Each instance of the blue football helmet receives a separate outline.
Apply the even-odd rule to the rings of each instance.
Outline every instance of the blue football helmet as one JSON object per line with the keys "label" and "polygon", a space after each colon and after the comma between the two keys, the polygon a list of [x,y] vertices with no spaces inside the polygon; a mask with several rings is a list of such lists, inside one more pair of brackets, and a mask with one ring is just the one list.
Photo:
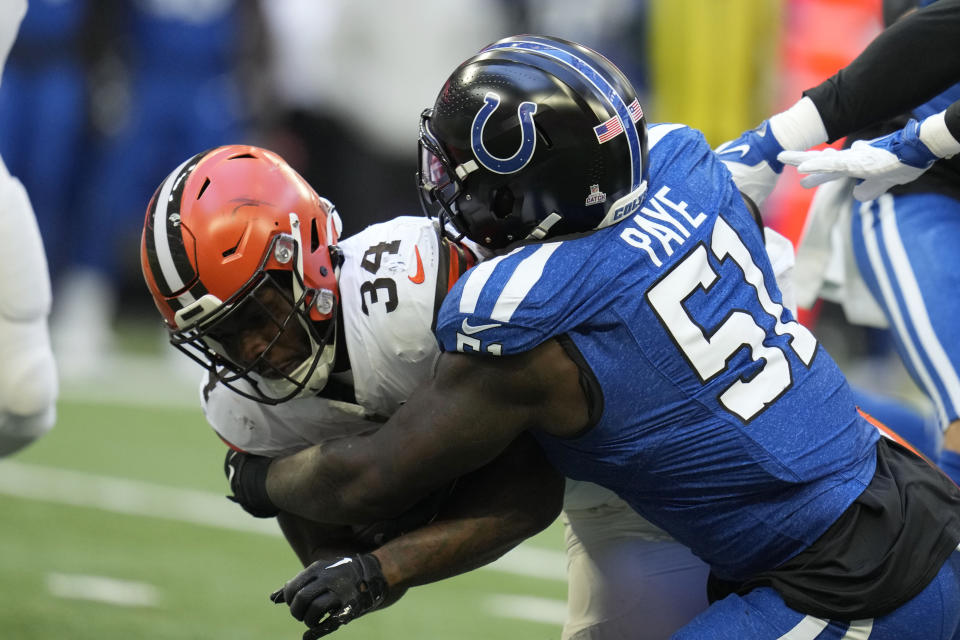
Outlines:
{"label": "blue football helmet", "polygon": [[497,250],[516,243],[591,231],[616,223],[641,200],[647,188],[647,126],[636,92],[624,74],[602,55],[582,45],[551,37],[520,35],[500,40],[462,63],[447,80],[433,106],[422,112],[419,137],[420,168],[417,176],[425,213],[440,219],[445,229],[463,235],[487,248]]}

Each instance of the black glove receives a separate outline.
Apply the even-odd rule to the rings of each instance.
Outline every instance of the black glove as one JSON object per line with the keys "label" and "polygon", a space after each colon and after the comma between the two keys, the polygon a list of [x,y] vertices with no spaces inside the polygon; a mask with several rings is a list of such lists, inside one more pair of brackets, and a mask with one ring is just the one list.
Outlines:
{"label": "black glove", "polygon": [[375,609],[384,602],[387,595],[387,587],[378,559],[370,554],[362,554],[331,561],[314,562],[289,581],[280,589],[271,594],[270,599],[275,603],[288,603],[293,617],[305,623],[309,628],[303,635],[303,640],[313,640],[333,632],[341,626]]}
{"label": "black glove", "polygon": [[271,458],[249,454],[229,449],[224,464],[224,470],[233,495],[226,496],[231,500],[239,504],[242,508],[255,517],[264,518],[276,516],[280,511],[271,501],[266,490],[266,477]]}

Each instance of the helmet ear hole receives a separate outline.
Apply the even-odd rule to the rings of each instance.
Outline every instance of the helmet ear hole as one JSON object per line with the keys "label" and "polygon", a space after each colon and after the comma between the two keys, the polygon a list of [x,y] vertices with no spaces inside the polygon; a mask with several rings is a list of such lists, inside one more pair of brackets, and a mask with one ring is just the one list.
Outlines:
{"label": "helmet ear hole", "polygon": [[208,187],[211,183],[211,180],[208,178],[206,178],[198,193],[196,197],[197,200],[200,200]]}
{"label": "helmet ear hole", "polygon": [[491,204],[491,211],[494,216],[500,219],[506,218],[514,211],[514,207],[516,200],[512,190],[506,186],[501,186],[495,190]]}
{"label": "helmet ear hole", "polygon": [[311,246],[310,251],[311,253],[316,252],[320,245],[319,232],[316,218],[311,220]]}

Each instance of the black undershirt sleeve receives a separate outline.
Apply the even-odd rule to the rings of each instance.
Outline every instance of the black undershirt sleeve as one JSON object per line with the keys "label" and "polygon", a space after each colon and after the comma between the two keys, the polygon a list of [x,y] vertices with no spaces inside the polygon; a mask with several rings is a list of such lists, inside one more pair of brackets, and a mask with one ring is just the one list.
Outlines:
{"label": "black undershirt sleeve", "polygon": [[[940,0],[896,23],[880,34],[853,62],[823,83],[804,92],[816,104],[831,142],[867,126],[908,111],[932,98],[960,80],[960,0]],[[955,136],[960,125],[955,124],[949,128]],[[953,105],[955,117],[958,108]]]}

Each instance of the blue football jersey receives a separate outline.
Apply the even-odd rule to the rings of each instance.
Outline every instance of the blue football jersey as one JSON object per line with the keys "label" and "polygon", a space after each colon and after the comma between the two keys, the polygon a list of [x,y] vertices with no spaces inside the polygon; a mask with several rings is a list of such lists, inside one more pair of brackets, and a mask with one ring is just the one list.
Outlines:
{"label": "blue football jersey", "polygon": [[445,300],[436,325],[442,349],[494,356],[526,351],[553,337],[567,335],[579,350],[602,389],[602,411],[594,426],[578,438],[562,439],[536,434],[555,466],[571,478],[595,482],[609,488],[708,562],[720,577],[734,580],[778,565],[816,540],[867,486],[874,473],[876,430],[858,415],[847,382],[831,358],[782,303],[761,234],[728,173],[699,132],[680,125],[650,126],[649,189],[645,200],[627,204],[623,222],[579,238],[526,245],[478,265],[459,280]]}

